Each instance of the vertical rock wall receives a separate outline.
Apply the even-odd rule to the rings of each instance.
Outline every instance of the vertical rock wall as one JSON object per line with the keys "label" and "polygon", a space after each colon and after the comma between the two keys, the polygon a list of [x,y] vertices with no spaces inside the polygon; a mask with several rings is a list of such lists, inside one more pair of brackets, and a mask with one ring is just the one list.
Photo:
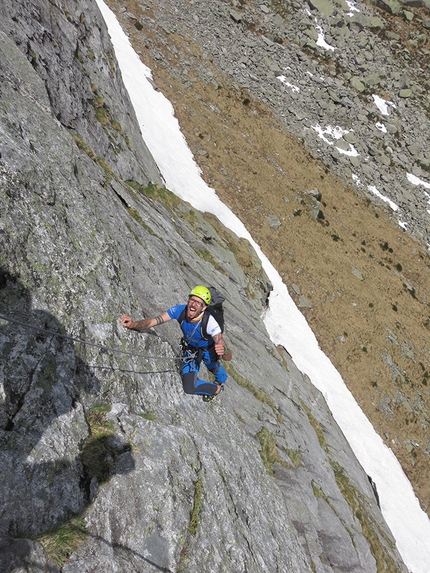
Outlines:
{"label": "vertical rock wall", "polygon": [[[1,572],[34,570],[74,572],[97,571],[235,571],[353,572],[406,571],[378,507],[371,487],[320,395],[295,367],[286,351],[272,346],[260,318],[270,287],[250,248],[212,218],[197,213],[159,185],[162,180],[142,141],[124,90],[106,32],[94,3],[4,1],[1,6],[0,179],[1,208],[0,247],[0,399],[0,498]],[[172,322],[142,335],[122,330],[117,319],[122,312],[151,316],[186,298],[191,285],[211,282],[227,294],[227,339],[234,352],[227,389],[215,403],[207,404],[182,392],[176,359],[179,330]],[[65,548],[59,540],[66,531],[69,535]]]}

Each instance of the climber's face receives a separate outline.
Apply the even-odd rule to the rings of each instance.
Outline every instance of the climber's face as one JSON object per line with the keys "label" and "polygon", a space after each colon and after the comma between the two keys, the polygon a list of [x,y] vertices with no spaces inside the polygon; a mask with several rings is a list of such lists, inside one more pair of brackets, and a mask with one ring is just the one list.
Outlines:
{"label": "climber's face", "polygon": [[187,311],[187,320],[191,320],[197,318],[203,311],[206,307],[205,303],[199,298],[195,296],[191,296],[188,300]]}

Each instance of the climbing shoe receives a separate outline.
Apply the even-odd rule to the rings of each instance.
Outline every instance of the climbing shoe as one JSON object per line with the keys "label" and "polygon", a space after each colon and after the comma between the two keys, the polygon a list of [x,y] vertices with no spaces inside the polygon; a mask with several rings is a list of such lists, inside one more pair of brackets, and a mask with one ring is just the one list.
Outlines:
{"label": "climbing shoe", "polygon": [[202,398],[204,402],[209,402],[211,401],[218,396],[219,396],[224,389],[224,385],[219,385],[220,387],[219,391],[216,394],[212,395],[203,395]]}

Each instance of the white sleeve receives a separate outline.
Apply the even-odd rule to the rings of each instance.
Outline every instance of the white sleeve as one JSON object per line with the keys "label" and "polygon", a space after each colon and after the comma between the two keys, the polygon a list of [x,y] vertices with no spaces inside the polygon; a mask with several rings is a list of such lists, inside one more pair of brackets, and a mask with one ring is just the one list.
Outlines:
{"label": "white sleeve", "polygon": [[208,335],[212,337],[216,335],[221,333],[221,329],[219,325],[215,319],[212,315],[210,315],[208,321],[206,330]]}

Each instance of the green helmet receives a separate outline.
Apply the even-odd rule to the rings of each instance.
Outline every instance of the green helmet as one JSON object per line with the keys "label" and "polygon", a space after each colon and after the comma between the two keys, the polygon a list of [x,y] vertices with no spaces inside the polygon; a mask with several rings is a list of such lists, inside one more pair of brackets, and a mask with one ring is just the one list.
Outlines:
{"label": "green helmet", "polygon": [[195,296],[203,300],[203,302],[207,305],[209,305],[211,300],[211,295],[210,290],[203,286],[195,286],[191,291],[188,297]]}

